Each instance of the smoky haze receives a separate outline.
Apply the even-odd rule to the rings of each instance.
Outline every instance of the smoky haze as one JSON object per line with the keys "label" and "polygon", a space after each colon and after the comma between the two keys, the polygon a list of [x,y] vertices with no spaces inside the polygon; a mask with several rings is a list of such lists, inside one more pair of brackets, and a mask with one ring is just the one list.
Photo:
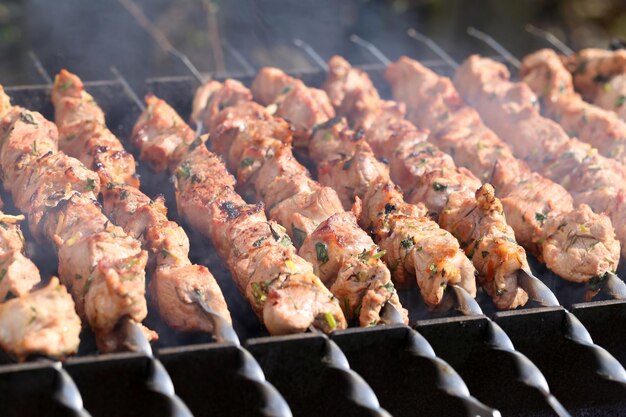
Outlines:
{"label": "smoky haze", "polygon": [[[487,31],[502,41],[510,50],[519,55],[543,45],[522,31],[526,22],[550,29],[574,47],[605,43],[612,36],[626,36],[626,6],[623,2],[607,0],[594,2],[539,0],[522,2],[441,0],[421,1],[414,0],[374,1],[352,0],[281,1],[273,0],[121,0],[136,4],[174,46],[189,56],[194,64],[203,72],[214,72],[224,68],[229,71],[242,70],[241,65],[226,51],[214,51],[220,39],[225,39],[255,67],[274,65],[287,70],[313,66],[312,62],[290,43],[295,36],[307,41],[326,59],[333,54],[341,54],[357,65],[375,62],[373,57],[349,41],[350,34],[355,33],[375,43],[393,60],[403,53],[419,58],[432,58],[432,54],[406,37],[406,28],[413,27],[432,36],[460,60],[472,52],[493,53],[467,36],[464,29],[471,25]],[[147,77],[184,75],[188,72],[176,59],[165,53],[118,0],[59,0],[4,0],[0,6],[0,81],[5,85],[42,83],[27,52],[33,49],[48,73],[53,74],[65,66],[87,80],[112,79],[109,67],[114,64],[139,89]]]}

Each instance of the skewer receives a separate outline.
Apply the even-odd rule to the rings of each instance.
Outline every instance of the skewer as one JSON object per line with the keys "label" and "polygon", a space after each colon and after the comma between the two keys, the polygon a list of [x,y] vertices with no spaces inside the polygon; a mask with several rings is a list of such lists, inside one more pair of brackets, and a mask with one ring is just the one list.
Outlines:
{"label": "skewer", "polygon": [[562,53],[566,55],[571,55],[575,52],[553,34],[551,32],[538,28],[531,24],[527,24],[525,27],[526,32],[545,40],[548,42]]}
{"label": "skewer", "polygon": [[254,67],[244,58],[242,54],[231,45],[225,38],[221,40],[222,45],[244,69],[248,75],[254,75],[255,71]]}
{"label": "skewer", "polygon": [[[494,322],[487,318],[488,322],[487,324],[489,331],[485,343],[492,348],[509,353],[514,359],[521,371],[522,381],[526,384],[540,391],[559,416],[569,416],[568,412],[565,410],[555,397],[550,394],[549,388],[545,379],[537,367],[524,356],[515,350],[510,340],[504,331]],[[480,308],[473,298],[468,295],[464,289],[453,285],[453,290],[460,299],[459,303],[462,307],[459,307],[467,313],[472,314],[474,308],[480,310]],[[406,349],[417,355],[425,356],[424,346],[418,347],[417,345]],[[409,340],[416,341],[421,337],[418,333],[413,331],[410,334]],[[462,384],[462,381],[458,381],[453,378],[457,374],[450,374],[451,378],[445,380],[452,385],[458,382]],[[475,411],[474,415],[482,415],[483,412]],[[495,416],[499,412],[491,410]],[[467,407],[473,407],[466,403]],[[430,352],[434,356],[434,352]]]}
{"label": "skewer", "polygon": [[125,93],[135,104],[141,111],[145,111],[145,104],[140,100],[138,96],[131,87],[126,79],[117,68],[116,66],[110,66],[110,70],[115,76],[120,83],[121,83]]}
{"label": "skewer", "polygon": [[[520,269],[517,275],[518,283],[528,294],[531,299],[542,306],[558,306],[560,305],[556,297],[552,292],[541,280],[534,276],[531,272]],[[457,62],[431,39],[413,29],[408,29],[408,35],[412,38],[424,43],[444,61],[453,68],[459,67]],[[453,289],[457,297],[459,308],[463,314],[482,314],[476,312],[481,309],[476,302],[460,287]],[[377,57],[381,56],[385,59],[380,62],[390,62],[376,46],[362,39],[360,45],[371,51],[378,51],[373,55]]]}
{"label": "skewer", "polygon": [[45,69],[42,63],[33,50],[29,50],[28,53],[29,57],[33,63],[37,71],[40,75],[45,81],[47,85],[52,85],[52,79]]}
{"label": "skewer", "polygon": [[430,38],[424,35],[417,31],[413,28],[409,28],[407,32],[408,36],[419,41],[423,43],[434,52],[447,64],[454,69],[460,65],[452,57],[435,42]]}
{"label": "skewer", "polygon": [[[522,64],[507,49],[492,37],[471,27],[468,30],[468,34],[487,43],[491,47],[502,56],[510,63],[518,68]],[[602,280],[602,289],[609,295],[616,299],[626,300],[626,283],[614,273],[606,273]]]}
{"label": "skewer", "polygon": [[143,28],[155,41],[163,51],[172,55],[179,59],[185,67],[199,79],[204,79],[203,75],[189,59],[187,56],[174,47],[161,30],[153,23],[149,20],[139,5],[138,5],[132,0],[118,0],[121,5],[131,14],[139,26]]}
{"label": "skewer", "polygon": [[305,42],[298,38],[294,38],[292,41],[294,45],[301,49],[319,66],[326,72],[328,71],[328,66],[321,56],[313,49],[311,45]]}
{"label": "skewer", "polygon": [[391,64],[391,60],[388,59],[375,45],[370,42],[363,39],[355,34],[350,35],[350,41],[368,50],[369,52],[386,66]]}
{"label": "skewer", "polygon": [[[536,277],[529,271],[520,270],[517,277],[519,285],[527,292],[532,300],[543,306],[556,306],[560,305],[555,295],[540,279]],[[426,45],[433,52],[437,55],[453,69],[456,69],[459,65],[456,61],[431,38],[418,32],[413,29],[409,29],[408,35],[413,38]]]}
{"label": "skewer", "polygon": [[482,41],[491,47],[509,62],[513,66],[518,69],[520,68],[521,62],[515,57],[499,43],[493,38],[485,33],[478,30],[472,27],[467,27],[467,34],[473,37]]}

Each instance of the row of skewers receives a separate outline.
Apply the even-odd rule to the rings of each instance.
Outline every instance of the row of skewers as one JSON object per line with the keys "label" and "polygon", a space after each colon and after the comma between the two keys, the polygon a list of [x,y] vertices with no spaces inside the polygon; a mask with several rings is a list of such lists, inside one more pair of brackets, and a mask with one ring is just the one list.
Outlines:
{"label": "row of skewers", "polygon": [[[186,222],[211,240],[235,282],[271,334],[302,332],[314,327],[327,332],[346,327],[351,319],[363,327],[391,322],[383,312],[389,306],[397,312],[395,322],[408,322],[408,312],[401,306],[396,289],[416,286],[431,309],[443,303],[447,289],[475,296],[477,283],[501,310],[521,307],[534,297],[526,250],[566,281],[588,283],[593,296],[607,279],[613,279],[626,235],[622,220],[624,208],[621,124],[619,117],[582,100],[574,91],[575,84],[588,101],[600,93],[584,84],[589,71],[607,78],[619,59],[582,52],[566,59],[541,50],[525,59],[519,75],[524,82],[512,82],[504,65],[474,55],[458,68],[454,82],[405,57],[389,66],[386,75],[397,101],[382,100],[367,74],[353,67],[341,57],[332,57],[323,89],[313,88],[275,68],[262,68],[249,90],[236,80],[208,81],[199,88],[194,98],[192,120],[210,134],[199,137],[167,103],[153,96],[146,97],[146,107],[133,129],[131,141],[154,171],[170,171],[175,178],[177,209]],[[76,351],[81,319],[93,329],[101,352],[124,349],[120,322],[129,318],[139,326],[147,314],[145,275],[147,271],[153,304],[167,323],[178,329],[210,332],[213,325],[194,300],[198,298],[229,322],[231,318],[223,296],[208,268],[189,262],[189,241],[182,228],[168,219],[163,197],[151,198],[140,191],[133,157],[106,126],[103,112],[76,76],[64,70],[56,77],[52,92],[56,126],[39,114],[11,104],[7,95],[1,92],[0,161],[3,183],[38,241],[52,243],[58,256],[60,283],[55,278],[44,288],[30,292],[40,280],[35,266],[24,256],[18,216],[2,215],[3,278],[0,289],[17,297],[0,305],[0,322],[15,313],[26,326],[2,326],[0,345],[22,358],[34,353],[61,358]],[[305,149],[315,164],[318,180],[294,157],[293,148]],[[157,338],[156,333],[142,326],[147,339]]]}

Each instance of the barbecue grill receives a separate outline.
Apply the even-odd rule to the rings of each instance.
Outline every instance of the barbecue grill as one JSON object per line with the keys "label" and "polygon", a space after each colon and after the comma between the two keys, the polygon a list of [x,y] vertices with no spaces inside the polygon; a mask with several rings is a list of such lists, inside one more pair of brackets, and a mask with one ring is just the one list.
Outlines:
{"label": "barbecue grill", "polygon": [[[485,294],[454,311],[430,313],[414,290],[399,290],[403,306],[409,310],[410,326],[397,325],[347,329],[328,336],[316,332],[287,336],[268,336],[207,239],[186,226],[191,245],[190,260],[210,267],[222,288],[233,317],[233,329],[208,308],[206,312],[216,324],[213,336],[198,333],[186,334],[172,330],[151,310],[145,324],[161,334],[152,348],[138,336],[130,353],[97,354],[92,333],[83,330],[79,354],[60,364],[40,357],[18,365],[7,356],[0,367],[0,414],[4,416],[165,416],[288,415],[395,416],[430,415],[609,416],[626,414],[626,300],[604,292],[593,301],[583,303],[586,286],[565,282],[536,261],[530,266],[545,286],[531,281],[535,299],[522,309],[497,312]],[[326,76],[325,60],[340,53],[369,75],[384,96],[390,97],[390,90],[382,76],[388,60],[406,53],[441,74],[451,75],[448,63],[405,34],[412,25],[429,34],[429,19],[384,3],[362,4],[351,2],[319,5],[318,20],[307,21],[308,5],[280,8],[271,1],[243,11],[225,3],[219,12],[212,2],[183,2],[190,19],[184,23],[197,30],[220,22],[221,35],[214,32],[196,48],[161,29],[171,23],[155,21],[168,2],[108,1],[90,5],[68,0],[54,10],[44,1],[26,2],[17,18],[33,43],[27,51],[9,51],[21,60],[21,72],[2,81],[15,103],[54,118],[49,95],[52,75],[65,66],[88,80],[86,87],[106,113],[108,127],[122,140],[127,140],[143,105],[138,96],[150,91],[168,102],[185,118],[190,114],[193,95],[201,80],[235,78],[249,86],[260,66],[275,65],[310,85],[320,86]],[[53,24],[60,29],[86,11],[90,13],[70,36],[96,34],[103,58],[95,59],[94,52],[71,49],[85,43],[36,27],[46,13],[61,19]],[[184,225],[177,212],[171,179],[139,164],[143,192],[149,195],[165,194],[170,217]],[[471,51],[493,55],[493,51],[464,34],[467,24],[453,33],[459,41],[449,52],[463,58]],[[56,258],[50,249],[38,245],[28,249],[45,278],[57,272]],[[325,36],[338,41],[318,48],[323,30],[318,23],[354,13],[357,26],[339,22]],[[520,57],[528,49],[546,46],[544,42],[523,33],[523,25],[518,29],[526,44],[518,40],[509,45]],[[277,22],[297,21],[277,30],[257,12],[271,5],[277,12]],[[92,32],[88,24],[110,25]],[[1,194],[12,213],[10,196]],[[190,13],[194,6],[202,9],[202,13]],[[243,22],[250,23],[250,31],[243,30]],[[260,43],[272,45],[272,49],[258,47]],[[526,23],[534,16],[524,12]]]}

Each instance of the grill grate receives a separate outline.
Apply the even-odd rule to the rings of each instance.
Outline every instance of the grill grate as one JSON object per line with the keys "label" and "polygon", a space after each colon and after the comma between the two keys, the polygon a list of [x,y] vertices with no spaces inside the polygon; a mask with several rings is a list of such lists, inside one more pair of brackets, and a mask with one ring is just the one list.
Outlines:
{"label": "grill grate", "polygon": [[[167,328],[152,311],[145,323],[160,332],[162,338],[155,346],[156,359],[148,352],[95,356],[89,333],[83,334],[80,356],[68,360],[61,369],[47,361],[0,366],[0,414],[8,416],[68,415],[87,416],[81,402],[92,416],[185,415],[187,406],[194,416],[225,415],[334,415],[411,416],[418,410],[425,415],[498,415],[496,409],[507,415],[568,415],[560,403],[574,415],[615,415],[626,408],[626,375],[620,363],[626,364],[626,332],[615,330],[626,328],[626,301],[612,300],[577,303],[584,288],[564,282],[536,264],[532,269],[571,312],[559,306],[545,307],[532,306],[516,311],[495,313],[484,300],[478,300],[487,315],[431,317],[412,291],[401,292],[403,304],[410,309],[413,328],[402,326],[345,330],[328,338],[318,333],[269,338],[236,288],[208,240],[189,229],[192,261],[210,266],[223,290],[233,314],[235,335],[226,326],[213,344],[207,334],[183,335]],[[190,60],[168,41],[158,42],[164,53],[175,57],[192,76],[148,78],[140,90],[152,92],[169,102],[183,116],[190,114],[191,98],[198,81],[208,76],[218,79],[236,78],[249,85],[257,69],[224,38],[218,41],[240,69],[202,74]],[[110,129],[124,141],[143,106],[125,75],[113,67],[114,80],[85,83],[105,111]],[[16,103],[52,116],[48,93],[51,77],[33,50],[28,54],[44,85],[7,88]],[[325,60],[306,42],[297,38],[290,47],[313,65],[288,71],[308,84],[319,86],[325,77]],[[383,62],[358,66],[369,74],[384,96],[390,96],[382,77],[386,57],[362,38],[351,38]],[[168,176],[154,174],[141,165],[142,187],[151,196],[162,192]],[[50,253],[37,247],[33,257],[46,276],[57,269]],[[448,63],[445,59],[421,62],[443,74],[449,72]],[[172,187],[164,187],[171,217],[178,222]],[[165,35],[156,33],[146,15],[143,27],[156,39]],[[69,403],[59,393],[74,393],[74,385],[82,395]],[[135,4],[129,0],[119,0],[124,6]],[[155,385],[154,374],[164,377]],[[592,344],[590,334],[603,348]],[[245,341],[240,345],[236,333]]]}

